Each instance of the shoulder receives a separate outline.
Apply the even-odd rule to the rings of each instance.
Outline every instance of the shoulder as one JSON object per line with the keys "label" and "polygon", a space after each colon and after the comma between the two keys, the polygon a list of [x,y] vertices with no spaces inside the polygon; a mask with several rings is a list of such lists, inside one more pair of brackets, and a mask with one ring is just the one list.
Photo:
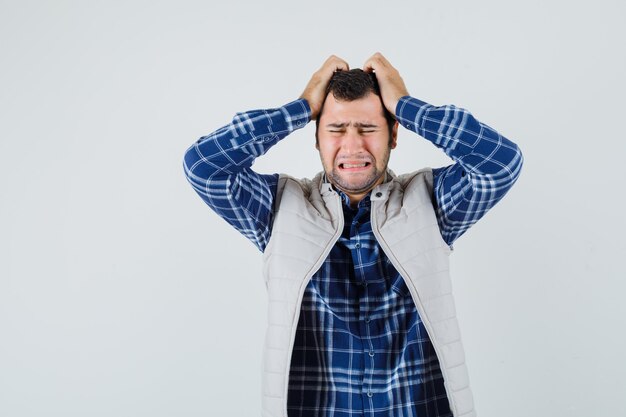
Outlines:
{"label": "shoulder", "polygon": [[431,168],[424,168],[419,170],[396,176],[391,172],[392,176],[391,180],[381,186],[380,191],[382,191],[380,198],[387,199],[386,208],[392,212],[400,210],[410,211],[425,206],[434,207],[433,176]]}
{"label": "shoulder", "polygon": [[319,190],[322,178],[322,173],[318,173],[313,179],[305,178],[296,178],[287,174],[279,174],[276,199],[276,204],[280,204],[285,194],[292,196],[299,197],[305,200],[311,199],[311,195],[316,193],[319,194]]}
{"label": "shoulder", "polygon": [[393,177],[391,181],[391,186],[393,189],[400,190],[403,192],[407,192],[416,188],[425,188],[432,192],[433,184],[433,172],[432,168],[422,168],[422,169]]}
{"label": "shoulder", "polygon": [[324,177],[323,173],[319,173],[311,179],[307,178],[300,179],[284,174],[280,174],[278,184],[276,199],[274,205],[274,214],[277,219],[286,213],[290,213],[299,218],[305,218],[314,223],[316,223],[322,219],[331,222],[341,214],[341,204],[340,199],[336,192],[329,187],[329,184],[323,182]]}

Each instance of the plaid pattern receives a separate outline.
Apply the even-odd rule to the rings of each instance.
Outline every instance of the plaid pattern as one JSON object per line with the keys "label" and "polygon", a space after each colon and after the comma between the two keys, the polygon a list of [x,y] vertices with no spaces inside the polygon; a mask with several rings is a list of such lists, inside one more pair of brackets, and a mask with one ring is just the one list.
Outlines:
{"label": "plaid pattern", "polygon": [[398,104],[396,115],[398,122],[406,128],[419,134],[441,149],[457,163],[446,167],[433,170],[435,202],[437,206],[438,221],[443,238],[450,245],[474,224],[505,195],[519,176],[523,161],[522,153],[516,145],[485,124],[479,122],[467,111],[452,105],[436,107],[411,97],[403,97]]}
{"label": "plaid pattern", "polygon": [[[309,283],[304,295],[291,364],[288,398],[289,417],[327,416],[342,417],[360,415],[371,417],[394,416],[423,416],[438,417],[451,416],[437,358],[404,282],[375,241],[369,221],[369,198],[364,198],[355,211],[344,204],[345,227],[341,237],[322,266]],[[272,211],[278,175],[259,175],[250,168],[254,160],[287,135],[310,121],[310,109],[305,100],[299,99],[280,108],[237,113],[231,123],[200,139],[187,150],[184,160],[185,172],[194,189],[207,204],[263,251],[271,233]],[[477,121],[469,112],[451,105],[436,107],[409,96],[401,98],[396,109],[396,119],[406,128],[417,133],[443,150],[456,162],[452,165],[434,170],[434,201],[442,237],[450,245],[502,198],[518,177],[522,164],[522,156],[517,146],[486,125]]]}
{"label": "plaid pattern", "polygon": [[304,295],[291,364],[288,397],[288,417],[332,416],[337,417],[370,416],[451,416],[449,405],[437,357],[404,280],[382,252],[371,230],[369,196],[360,202],[357,209],[350,209],[348,196],[344,196],[344,211],[345,226],[342,235],[321,267],[309,282]]}

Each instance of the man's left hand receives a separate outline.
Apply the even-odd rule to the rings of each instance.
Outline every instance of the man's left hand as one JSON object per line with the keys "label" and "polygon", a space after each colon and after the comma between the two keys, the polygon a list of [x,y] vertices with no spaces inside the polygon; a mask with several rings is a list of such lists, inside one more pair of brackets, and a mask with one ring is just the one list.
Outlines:
{"label": "man's left hand", "polygon": [[395,115],[396,106],[400,98],[409,95],[408,91],[397,69],[393,67],[387,59],[378,51],[364,63],[363,70],[367,72],[375,72],[376,76],[381,92],[382,100],[387,110],[393,115]]}

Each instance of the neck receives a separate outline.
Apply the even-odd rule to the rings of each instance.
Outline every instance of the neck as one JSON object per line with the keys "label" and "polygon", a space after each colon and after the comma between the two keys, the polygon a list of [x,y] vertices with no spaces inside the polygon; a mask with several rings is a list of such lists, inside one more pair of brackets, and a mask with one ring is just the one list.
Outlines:
{"label": "neck", "polygon": [[361,200],[366,196],[369,191],[364,193],[356,194],[349,193],[344,191],[345,194],[349,197],[350,203],[350,207],[352,208],[356,208]]}
{"label": "neck", "polygon": [[349,190],[342,187],[335,183],[330,177],[325,174],[325,181],[329,181],[335,189],[340,190],[349,197],[350,201],[350,207],[356,208],[359,202],[370,192],[377,186],[387,180],[387,173],[386,168],[373,184],[367,188],[355,190]]}

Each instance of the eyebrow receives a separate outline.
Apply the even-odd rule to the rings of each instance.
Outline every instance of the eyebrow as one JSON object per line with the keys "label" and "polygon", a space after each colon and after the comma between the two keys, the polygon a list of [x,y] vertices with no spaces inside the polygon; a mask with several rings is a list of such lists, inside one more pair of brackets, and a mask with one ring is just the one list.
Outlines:
{"label": "eyebrow", "polygon": [[352,124],[354,127],[359,128],[376,128],[380,127],[377,124],[369,123],[356,122],[352,123],[343,122],[341,123],[331,123],[326,125],[326,127],[335,128],[344,128]]}

